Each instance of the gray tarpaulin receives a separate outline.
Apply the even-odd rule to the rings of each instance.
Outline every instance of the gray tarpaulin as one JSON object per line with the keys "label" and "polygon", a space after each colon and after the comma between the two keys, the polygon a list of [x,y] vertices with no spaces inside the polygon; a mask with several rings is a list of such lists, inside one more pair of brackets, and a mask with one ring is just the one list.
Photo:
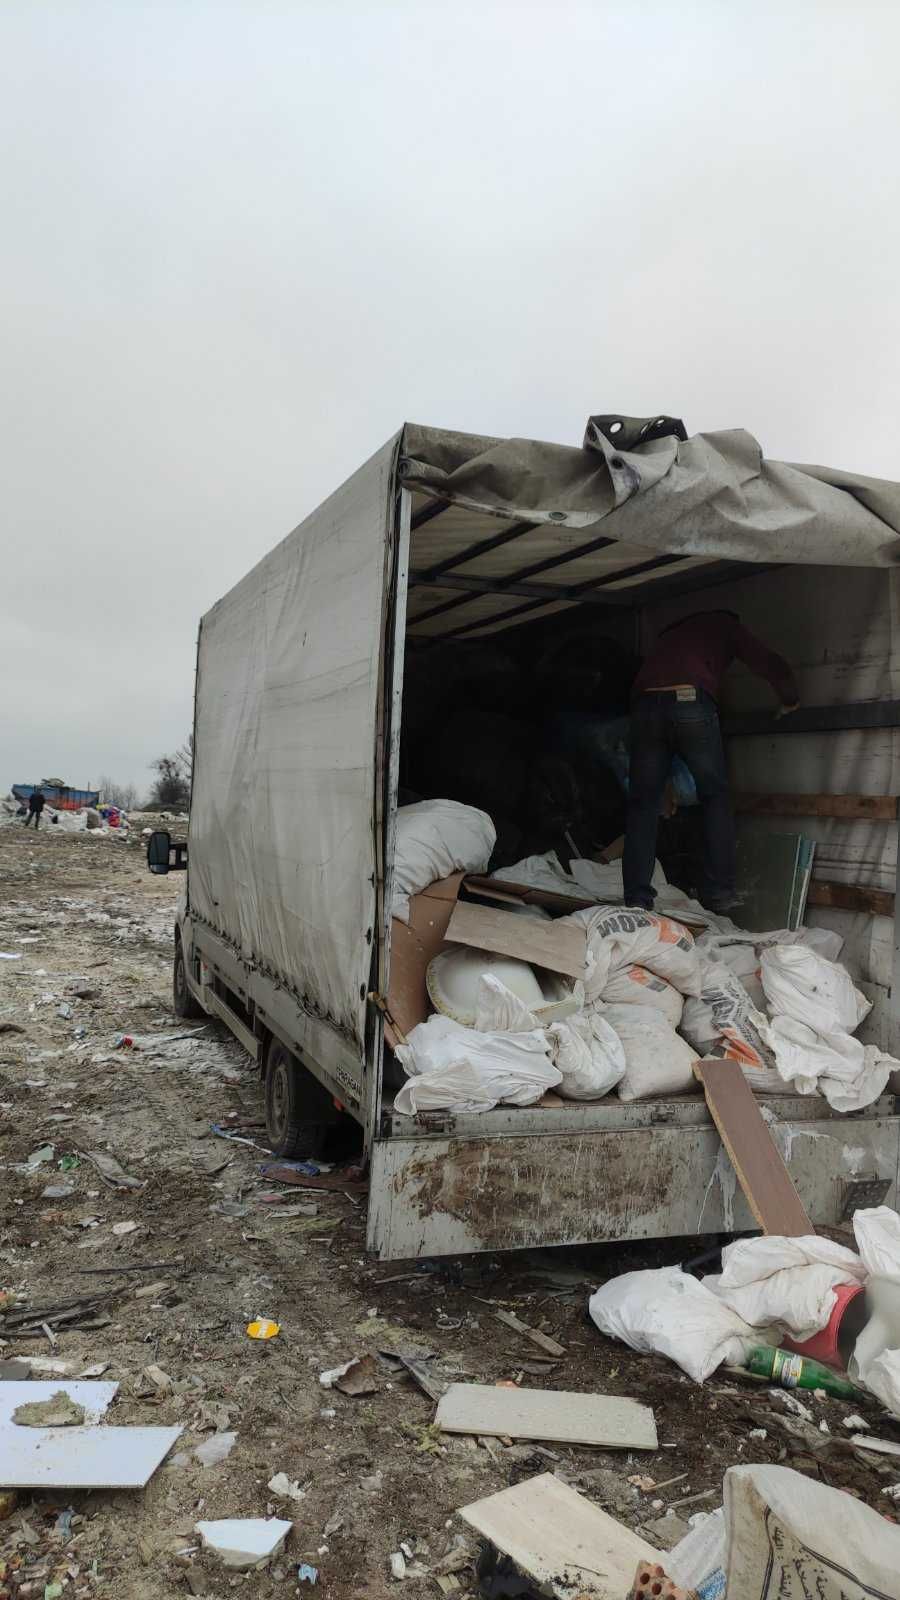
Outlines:
{"label": "gray tarpaulin", "polygon": [[606,437],[594,418],[590,420],[582,449],[526,439],[500,439],[452,432],[409,424],[403,434],[401,476],[408,487],[480,512],[579,529],[604,521],[609,537],[662,551],[730,560],[864,566],[900,563],[900,484],[817,466],[798,466],[767,460],[754,436],[739,428],[682,439],[670,435],[635,444],[638,427],[625,418],[620,441]]}

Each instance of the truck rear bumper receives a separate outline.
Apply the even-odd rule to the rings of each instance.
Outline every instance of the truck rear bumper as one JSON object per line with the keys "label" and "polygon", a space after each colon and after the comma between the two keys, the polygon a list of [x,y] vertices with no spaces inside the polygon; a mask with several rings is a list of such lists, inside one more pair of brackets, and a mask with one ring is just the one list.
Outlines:
{"label": "truck rear bumper", "polygon": [[[675,1125],[634,1125],[630,1120],[648,1107],[617,1107],[619,1126],[540,1132],[396,1136],[379,1139],[373,1149],[368,1245],[383,1260],[559,1245],[758,1230],[719,1137],[701,1102],[692,1115],[682,1100]],[[772,1131],[808,1213],[817,1225],[836,1225],[854,1204],[895,1203],[900,1155],[900,1121],[890,1097],[860,1116],[837,1118],[821,1100],[769,1102]]]}

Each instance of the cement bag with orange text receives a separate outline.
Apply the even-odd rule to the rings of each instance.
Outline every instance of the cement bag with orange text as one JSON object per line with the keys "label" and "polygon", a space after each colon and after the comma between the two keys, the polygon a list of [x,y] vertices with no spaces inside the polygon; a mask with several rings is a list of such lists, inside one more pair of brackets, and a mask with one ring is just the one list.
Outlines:
{"label": "cement bag with orange text", "polygon": [[700,1056],[723,1056],[755,1069],[774,1067],[774,1055],[765,1042],[766,1018],[754,1008],[743,983],[725,963],[701,954],[702,989],[699,997],[686,999],[681,1022],[681,1032]]}
{"label": "cement bag with orange text", "polygon": [[684,1093],[695,1086],[693,1067],[695,1052],[675,1031],[663,1015],[653,1007],[628,1004],[617,1004],[599,1008],[602,1016],[618,1036],[624,1049],[626,1069],[617,1091],[621,1101],[633,1101],[655,1096]]}
{"label": "cement bag with orange text", "polygon": [[644,967],[635,964],[612,973],[602,993],[602,1003],[615,1004],[635,1004],[649,1006],[659,1010],[673,1028],[677,1028],[681,1020],[684,1003],[682,995],[673,986]]}
{"label": "cement bag with orange text", "polygon": [[633,965],[639,965],[663,979],[684,995],[699,995],[701,991],[700,965],[692,936],[688,929],[671,919],[640,908],[610,905],[595,907],[573,913],[564,920],[586,929],[588,956],[585,990],[588,1001],[600,1000],[612,974]]}

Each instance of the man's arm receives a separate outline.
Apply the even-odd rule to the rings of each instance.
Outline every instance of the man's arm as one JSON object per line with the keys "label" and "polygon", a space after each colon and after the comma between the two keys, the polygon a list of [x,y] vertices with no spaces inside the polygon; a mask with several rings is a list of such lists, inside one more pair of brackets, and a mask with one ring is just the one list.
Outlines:
{"label": "man's arm", "polygon": [[739,624],[735,628],[734,641],[735,654],[757,675],[767,680],[775,690],[783,706],[794,707],[799,703],[799,690],[790,664],[781,656],[767,647],[746,628]]}

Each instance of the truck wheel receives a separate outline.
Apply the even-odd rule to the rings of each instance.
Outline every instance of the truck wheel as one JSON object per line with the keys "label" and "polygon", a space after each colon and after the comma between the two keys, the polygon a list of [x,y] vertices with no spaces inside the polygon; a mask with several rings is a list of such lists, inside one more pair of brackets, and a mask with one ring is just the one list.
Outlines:
{"label": "truck wheel", "polygon": [[268,1053],[265,1088],[266,1124],[269,1143],[275,1155],[300,1159],[315,1158],[323,1153],[328,1127],[334,1116],[326,1114],[332,1109],[326,1093],[312,1076],[278,1040],[272,1040]]}
{"label": "truck wheel", "polygon": [[196,999],[188,985],[182,942],[178,939],[175,945],[173,972],[173,1007],[177,1016],[184,1019],[198,1019],[205,1016],[205,1012]]}

